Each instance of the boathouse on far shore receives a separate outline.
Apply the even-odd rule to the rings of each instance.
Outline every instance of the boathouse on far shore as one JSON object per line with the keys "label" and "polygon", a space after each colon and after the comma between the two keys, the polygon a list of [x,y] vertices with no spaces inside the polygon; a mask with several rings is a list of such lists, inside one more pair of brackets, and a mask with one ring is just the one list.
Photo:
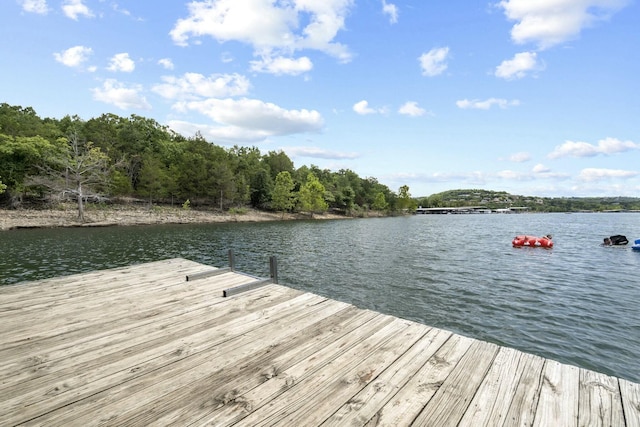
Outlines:
{"label": "boathouse on far shore", "polygon": [[420,205],[415,212],[417,214],[478,214],[501,213],[521,213],[526,212],[530,209],[527,207],[512,207],[492,210],[484,206],[474,206],[452,207],[444,207],[424,208]]}

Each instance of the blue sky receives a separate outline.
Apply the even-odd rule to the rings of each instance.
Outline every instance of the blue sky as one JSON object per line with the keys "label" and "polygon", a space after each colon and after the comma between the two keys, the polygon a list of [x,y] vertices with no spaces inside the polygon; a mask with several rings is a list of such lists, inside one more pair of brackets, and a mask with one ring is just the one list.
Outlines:
{"label": "blue sky", "polygon": [[394,190],[408,184],[412,196],[424,196],[450,189],[480,188],[533,196],[640,196],[640,6],[636,0],[544,0],[443,1],[359,0],[211,0],[207,1],[3,0],[0,6],[0,102],[33,107],[40,116],[60,118],[76,114],[86,120],[108,113],[149,117],[189,138],[198,131],[208,140],[220,146],[255,146],[264,152],[283,149],[298,167],[312,164],[332,170],[351,169],[363,177],[374,177]]}

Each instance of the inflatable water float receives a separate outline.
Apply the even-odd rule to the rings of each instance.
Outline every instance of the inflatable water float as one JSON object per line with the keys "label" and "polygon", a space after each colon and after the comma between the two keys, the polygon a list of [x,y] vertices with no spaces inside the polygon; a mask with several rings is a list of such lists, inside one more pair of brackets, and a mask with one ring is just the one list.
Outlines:
{"label": "inflatable water float", "polygon": [[524,235],[518,235],[513,239],[512,243],[513,247],[532,247],[553,248],[553,242],[550,235],[544,237],[540,237]]}
{"label": "inflatable water float", "polygon": [[634,242],[634,245],[632,245],[632,250],[636,251],[640,251],[640,239],[636,239]]}

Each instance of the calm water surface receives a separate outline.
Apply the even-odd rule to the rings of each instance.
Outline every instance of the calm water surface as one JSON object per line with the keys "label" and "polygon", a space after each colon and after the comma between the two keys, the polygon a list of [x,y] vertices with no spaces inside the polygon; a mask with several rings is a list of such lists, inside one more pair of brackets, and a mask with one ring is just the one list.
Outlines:
{"label": "calm water surface", "polygon": [[[598,246],[604,237],[622,233],[632,241],[640,237],[640,213],[607,214],[425,215],[397,218],[233,224],[181,225],[5,231],[0,233],[0,285],[176,257],[181,257],[216,266],[227,266],[227,249],[235,250],[238,271],[268,277],[268,256],[278,256],[280,283],[367,308],[453,331],[468,336],[515,348],[545,357],[640,382],[640,253],[624,248]],[[555,247],[551,250],[511,248],[513,235],[526,234],[554,234]]]}

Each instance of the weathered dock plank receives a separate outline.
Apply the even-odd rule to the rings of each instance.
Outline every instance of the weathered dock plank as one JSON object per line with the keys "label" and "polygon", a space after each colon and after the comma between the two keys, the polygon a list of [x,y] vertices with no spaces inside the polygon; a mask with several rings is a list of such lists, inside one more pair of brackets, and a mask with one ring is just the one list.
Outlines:
{"label": "weathered dock plank", "polygon": [[[352,306],[332,316],[318,321],[296,334],[290,335],[276,345],[270,345],[268,351],[252,354],[234,361],[224,369],[211,381],[205,381],[201,386],[193,388],[186,395],[174,400],[172,405],[152,424],[159,425],[184,425],[197,418],[200,425],[211,422],[215,425],[221,425],[219,420],[241,420],[255,404],[242,397],[246,392],[275,377],[283,377],[283,371],[302,360],[312,357],[318,359],[315,355],[330,346],[334,346],[341,351],[345,351],[351,340],[344,337],[357,330],[375,331],[382,323],[387,323],[391,320],[373,312],[357,310]],[[312,372],[312,367],[308,366],[307,373]],[[336,346],[335,342],[341,342],[343,346]],[[215,394],[205,392],[215,389]],[[291,384],[291,377],[287,377]]]}
{"label": "weathered dock plank", "polygon": [[436,392],[432,398],[414,421],[412,425],[425,426],[437,425],[439,426],[458,425],[491,365],[499,349],[497,345],[475,340]]}
{"label": "weathered dock plank", "polygon": [[513,425],[531,425],[534,418],[538,392],[540,388],[539,383],[544,360],[539,357],[523,353],[513,349],[502,347],[499,351],[489,371],[480,386],[460,423],[461,426],[490,426]]}
{"label": "weathered dock plank", "polygon": [[[112,340],[108,336],[120,333],[131,334],[137,328],[151,324],[156,326],[166,319],[182,319],[187,313],[210,309],[216,300],[221,300],[218,289],[203,284],[199,286],[172,286],[163,288],[153,285],[149,285],[147,294],[133,300],[127,299],[116,305],[106,305],[88,312],[72,304],[49,310],[45,313],[32,316],[41,321],[33,323],[31,327],[14,332],[3,330],[2,334],[4,345],[0,350],[0,358],[5,363],[0,369],[0,375],[3,368],[14,371],[11,363],[18,359],[29,357],[31,361],[43,359],[50,360],[60,357],[67,357],[76,350],[81,350],[87,345],[91,346],[102,340]],[[48,349],[46,355],[39,354],[42,348]],[[60,318],[55,321],[51,320],[51,316]],[[240,279],[247,280],[238,275],[236,282]],[[68,314],[74,313],[71,319]],[[56,353],[63,352],[59,357]]]}
{"label": "weathered dock plank", "polygon": [[[75,422],[88,423],[92,421],[97,410],[103,413],[106,419],[119,425],[128,425],[135,419],[135,425],[150,425],[159,413],[166,410],[166,405],[184,404],[186,400],[181,397],[194,389],[200,389],[208,397],[217,390],[210,386],[222,369],[236,362],[239,355],[261,353],[269,350],[273,342],[278,342],[287,331],[283,326],[290,314],[285,313],[280,322],[271,323],[268,317],[263,317],[255,321],[264,323],[265,327],[250,334],[238,333],[236,339],[212,341],[209,348],[204,348],[189,357],[182,357],[171,365],[170,372],[156,374],[139,380],[134,384],[123,384],[93,397],[85,403],[73,404],[71,409],[74,413],[63,423]],[[326,300],[323,304],[319,304],[320,309],[311,313],[320,316],[330,316],[345,308],[345,304]],[[299,315],[297,326],[303,328],[305,318],[309,322],[313,322],[314,317]],[[297,310],[302,312],[311,307],[310,303],[298,305]],[[247,325],[247,329],[255,329],[255,325]],[[211,357],[211,352],[215,352],[216,358]],[[154,407],[153,411],[147,410]]]}
{"label": "weathered dock plank", "polygon": [[[242,336],[261,325],[267,326],[266,336],[275,325],[282,326],[282,320],[278,323],[273,321],[279,318],[286,319],[295,312],[303,312],[308,308],[327,299],[309,294],[304,294],[271,307],[239,317],[232,316],[226,323],[220,316],[209,322],[208,327],[184,331],[179,334],[150,342],[146,342],[140,346],[135,344],[123,351],[112,352],[100,361],[103,366],[93,371],[96,377],[81,381],[76,388],[66,380],[67,387],[55,396],[50,396],[48,406],[65,407],[65,415],[60,422],[68,425],[74,420],[83,420],[83,416],[87,416],[91,419],[97,407],[104,413],[112,406],[117,406],[115,413],[121,417],[126,411],[121,401],[124,399],[136,405],[142,404],[153,398],[153,387],[161,387],[165,390],[181,386],[190,381],[188,375],[200,375],[199,370],[215,369],[219,362],[216,358],[211,358],[210,351],[215,351],[217,358],[224,352],[223,344],[235,336],[245,338],[261,348],[268,345],[268,340],[257,340],[255,336],[246,338]],[[170,369],[161,369],[170,365]]]}
{"label": "weathered dock plank", "polygon": [[616,379],[603,374],[591,371],[583,370],[580,373],[579,408],[578,410],[579,418],[579,426],[615,426],[624,424],[624,417],[619,385]]}
{"label": "weathered dock plank", "polygon": [[432,328],[408,350],[397,359],[392,365],[346,402],[332,415],[323,422],[321,426],[367,425],[371,420],[377,420],[377,415],[390,400],[415,376],[417,372],[426,362],[444,343],[450,337],[451,333],[436,328]]}
{"label": "weathered dock plank", "polygon": [[[177,273],[182,272],[186,274],[192,272],[199,272],[211,270],[213,268],[188,260],[178,258],[104,270],[99,270],[87,273],[82,273],[30,282],[20,283],[2,287],[3,300],[9,304],[14,301],[30,301],[18,308],[23,309],[42,301],[56,303],[59,298],[84,292],[90,288],[96,293],[108,291],[116,287],[120,287],[123,280],[127,280],[128,276],[147,277],[160,277],[163,271],[174,273],[173,278],[177,281],[182,280]],[[91,283],[100,282],[101,287],[93,289]],[[47,290],[46,294],[42,292],[43,285]],[[7,307],[3,305],[1,312]]]}
{"label": "weathered dock plank", "polygon": [[443,345],[420,368],[414,377],[406,383],[381,411],[380,410],[370,424],[384,426],[404,426],[411,425],[451,373],[472,344],[472,339],[456,335],[450,335]]}
{"label": "weathered dock plank", "polygon": [[533,425],[537,426],[560,425],[577,425],[578,419],[579,368],[573,366],[561,364],[555,361],[547,360],[543,369],[543,377],[541,390],[539,398],[538,407]]}
{"label": "weathered dock plank", "polygon": [[626,425],[629,427],[640,427],[640,384],[630,382],[620,378],[619,382]]}
{"label": "weathered dock plank", "polygon": [[341,406],[379,375],[379,373],[425,333],[425,327],[398,319],[389,324],[354,347],[349,352],[342,354],[322,367],[322,374],[310,376],[290,387],[269,405],[263,405],[243,420],[247,425],[264,426],[277,424],[282,425],[302,425],[307,422],[311,425],[319,425],[334,412],[336,407]]}
{"label": "weathered dock plank", "polygon": [[[182,316],[178,319],[166,319],[172,322],[149,325],[148,333],[138,334],[130,330],[124,331],[118,336],[106,335],[97,348],[72,349],[75,353],[68,354],[65,358],[63,350],[58,358],[52,361],[48,354],[40,357],[48,360],[34,367],[38,371],[26,370],[28,376],[7,376],[12,382],[10,387],[1,387],[0,391],[20,398],[10,399],[3,405],[9,405],[14,402],[30,409],[8,408],[30,412],[38,401],[49,399],[48,404],[60,406],[74,402],[80,397],[108,388],[115,382],[123,382],[159,368],[195,353],[202,352],[222,338],[228,339],[219,331],[240,317],[239,302],[223,307],[206,317],[206,312],[199,312],[192,316]],[[255,306],[265,314],[269,311],[278,311],[282,309],[282,300],[275,302],[261,295],[257,299],[263,304]],[[291,293],[291,298],[305,296],[296,291]],[[94,340],[85,344],[96,344]],[[284,315],[289,313],[283,310]]]}
{"label": "weathered dock plank", "polygon": [[640,427],[640,385],[630,382],[368,310],[272,283],[225,299],[223,290],[251,283],[255,278],[227,270],[211,274],[216,269],[187,260],[174,259],[9,286],[0,288],[0,425],[51,426],[167,426],[231,426],[235,425],[360,426],[460,425],[467,426],[555,425],[614,425]]}
{"label": "weathered dock plank", "polygon": [[[187,307],[192,307],[197,301],[219,296],[219,288],[213,287],[209,288],[203,285],[173,286],[158,285],[158,280],[151,280],[135,286],[126,287],[119,291],[119,296],[92,295],[83,296],[81,300],[66,298],[63,307],[46,306],[37,311],[31,310],[27,313],[16,313],[15,319],[4,323],[1,331],[6,340],[6,345],[1,351],[7,351],[14,346],[19,346],[27,342],[33,345],[36,341],[61,337],[67,340],[66,333],[71,332],[79,334],[90,333],[96,324],[107,324],[127,316],[151,317],[155,314],[173,310],[176,303],[185,302]],[[251,280],[243,276],[221,277],[226,285],[231,284],[245,283]],[[37,326],[45,321],[48,327],[44,330]],[[90,304],[85,302],[89,297],[97,301]],[[73,318],[69,318],[65,313],[73,313]],[[63,314],[57,309],[63,308]],[[170,306],[168,311],[164,306]]]}

